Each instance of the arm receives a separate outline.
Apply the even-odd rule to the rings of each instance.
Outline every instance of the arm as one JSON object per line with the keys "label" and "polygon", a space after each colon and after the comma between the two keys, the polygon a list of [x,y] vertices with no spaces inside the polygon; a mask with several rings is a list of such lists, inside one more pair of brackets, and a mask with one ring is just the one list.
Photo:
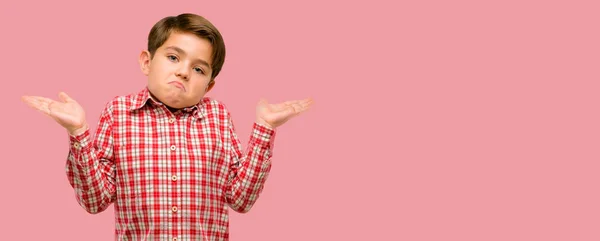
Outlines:
{"label": "arm", "polygon": [[104,211],[116,199],[115,172],[115,165],[113,157],[112,121],[110,105],[107,106],[101,115],[97,130],[93,141],[88,128],[81,134],[69,134],[69,154],[66,165],[67,178],[75,191],[77,202],[88,212],[94,214]]}
{"label": "arm", "polygon": [[252,132],[246,151],[242,153],[242,146],[235,132],[235,129],[230,117],[228,117],[229,121],[226,130],[229,138],[228,143],[229,146],[226,157],[230,166],[226,188],[226,200],[228,205],[234,210],[241,213],[247,213],[257,200],[263,188],[271,167],[271,163],[272,145],[274,138],[275,131],[268,127],[255,123]]}
{"label": "arm", "polygon": [[226,188],[226,200],[229,206],[239,213],[247,213],[256,201],[263,188],[271,167],[271,159],[275,130],[279,126],[283,124],[293,117],[307,110],[312,103],[311,98],[300,101],[289,101],[277,104],[269,104],[263,99],[260,100],[256,109],[256,119],[246,151],[242,154],[242,149],[229,113],[226,110],[226,134],[227,154],[226,159],[230,165],[229,173]]}
{"label": "arm", "polygon": [[78,202],[88,213],[98,213],[106,209],[115,198],[115,167],[112,158],[112,110],[111,103],[107,104],[101,115],[95,140],[91,143],[89,131],[85,117],[85,111],[80,104],[62,91],[59,95],[60,101],[56,101],[45,97],[37,96],[22,96],[22,100],[28,105],[50,117],[67,130],[70,140],[70,151],[66,167],[68,179],[75,191]]}
{"label": "arm", "polygon": [[115,165],[113,158],[112,121],[109,106],[102,112],[94,139],[92,141],[89,129],[80,134],[69,134],[69,154],[66,165],[66,172],[70,184],[74,189],[78,203],[89,213],[94,214],[104,211],[116,199],[115,172]]}

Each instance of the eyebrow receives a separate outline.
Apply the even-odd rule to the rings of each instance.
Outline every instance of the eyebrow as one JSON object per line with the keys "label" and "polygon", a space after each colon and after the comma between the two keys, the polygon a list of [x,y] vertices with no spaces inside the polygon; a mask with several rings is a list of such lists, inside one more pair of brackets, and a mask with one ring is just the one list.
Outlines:
{"label": "eyebrow", "polygon": [[[177,52],[178,54],[182,55],[186,55],[186,52],[180,48],[175,46],[168,46],[170,47],[166,47],[165,50],[173,50]],[[204,60],[199,58],[194,61],[194,62],[198,62],[203,65],[204,65],[209,68],[211,68],[210,65]]]}

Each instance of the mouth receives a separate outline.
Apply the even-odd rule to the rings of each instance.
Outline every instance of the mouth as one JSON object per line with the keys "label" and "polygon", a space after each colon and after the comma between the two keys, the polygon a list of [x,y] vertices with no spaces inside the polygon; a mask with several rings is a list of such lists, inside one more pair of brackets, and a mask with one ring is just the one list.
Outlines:
{"label": "mouth", "polygon": [[181,89],[184,91],[185,91],[185,86],[181,83],[176,81],[172,81],[168,83],[171,84],[172,84]]}

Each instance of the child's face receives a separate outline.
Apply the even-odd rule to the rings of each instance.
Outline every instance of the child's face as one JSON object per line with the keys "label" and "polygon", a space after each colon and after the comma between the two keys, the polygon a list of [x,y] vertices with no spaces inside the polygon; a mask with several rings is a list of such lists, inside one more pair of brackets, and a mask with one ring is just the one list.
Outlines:
{"label": "child's face", "polygon": [[179,33],[173,32],[164,44],[157,49],[152,60],[148,51],[143,51],[140,57],[140,63],[143,73],[148,76],[148,88],[152,95],[160,101],[170,107],[175,108],[182,108],[192,106],[198,103],[214,84],[211,80],[211,59],[212,47],[209,41],[198,37],[189,33]]}

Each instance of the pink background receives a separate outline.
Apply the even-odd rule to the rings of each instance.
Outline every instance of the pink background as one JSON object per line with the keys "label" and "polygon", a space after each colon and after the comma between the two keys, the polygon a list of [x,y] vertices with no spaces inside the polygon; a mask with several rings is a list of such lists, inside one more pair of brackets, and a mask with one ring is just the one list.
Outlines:
{"label": "pink background", "polygon": [[94,131],[102,108],[112,97],[141,90],[146,81],[137,64],[138,55],[146,46],[147,31],[162,17],[188,11],[208,17],[222,32],[228,49],[227,59],[212,95],[229,106],[243,142],[248,140],[256,102],[261,96],[275,102],[312,96],[316,102],[312,110],[281,127],[276,140],[274,166],[261,198],[249,214],[231,213],[231,240],[600,240],[599,152],[600,136],[598,107],[600,39],[598,1],[364,1],[360,2],[307,0],[290,3],[279,1],[179,1],[155,3],[55,1],[1,1],[0,6],[2,103],[6,105],[0,127],[3,165],[0,169],[2,238],[8,240],[112,240],[114,231],[113,208],[96,215],[87,214],[77,203],[64,171],[68,148],[66,132],[58,124],[20,102],[20,95],[40,95],[56,99],[59,91],[65,91],[82,104]]}

